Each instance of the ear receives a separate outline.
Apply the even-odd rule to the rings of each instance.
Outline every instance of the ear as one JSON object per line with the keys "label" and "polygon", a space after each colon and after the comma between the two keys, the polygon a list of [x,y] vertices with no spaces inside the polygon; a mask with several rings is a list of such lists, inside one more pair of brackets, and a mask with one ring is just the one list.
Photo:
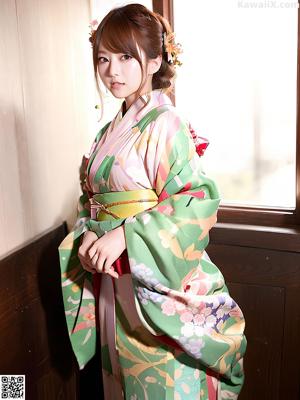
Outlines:
{"label": "ear", "polygon": [[152,75],[154,74],[160,69],[162,61],[162,57],[160,54],[157,58],[153,59],[151,59],[148,61],[147,70],[148,75]]}

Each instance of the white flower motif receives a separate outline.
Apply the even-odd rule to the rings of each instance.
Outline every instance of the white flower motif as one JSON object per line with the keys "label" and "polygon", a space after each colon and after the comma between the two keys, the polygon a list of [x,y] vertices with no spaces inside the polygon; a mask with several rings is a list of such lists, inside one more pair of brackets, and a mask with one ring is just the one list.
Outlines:
{"label": "white flower motif", "polygon": [[223,307],[229,309],[231,309],[234,304],[232,298],[227,294],[226,293],[225,301]]}
{"label": "white flower motif", "polygon": [[143,213],[143,215],[141,217],[143,221],[144,225],[147,225],[149,222],[151,218],[151,217],[149,213]]}
{"label": "white flower motif", "polygon": [[147,286],[149,286],[153,287],[159,283],[158,279],[152,276],[153,275],[153,271],[152,270],[141,263],[142,264],[131,264],[131,272],[133,277],[141,282]]}
{"label": "white flower motif", "polygon": [[179,342],[184,349],[192,356],[197,359],[200,359],[201,357],[201,350],[205,345],[205,341],[204,343],[203,339],[197,338],[193,338],[189,339],[184,337],[180,337],[179,340]]}
{"label": "white flower motif", "polygon": [[170,230],[172,234],[176,234],[178,230],[178,227],[174,224],[173,223],[170,229]]}
{"label": "white flower motif", "polygon": [[186,337],[192,337],[194,334],[194,324],[191,322],[189,323],[184,324],[184,325],[181,329],[181,334]]}
{"label": "white flower motif", "polygon": [[213,327],[215,326],[217,321],[215,316],[213,315],[209,315],[206,319],[206,325],[209,327]]}
{"label": "white flower motif", "polygon": [[217,318],[219,319],[223,317],[225,313],[225,312],[223,308],[219,308],[216,313]]}
{"label": "white flower motif", "polygon": [[204,343],[202,339],[190,339],[189,342],[188,346],[187,344],[187,348],[192,354],[196,354],[199,353],[200,350],[204,347]]}
{"label": "white flower motif", "polygon": [[204,333],[204,328],[201,326],[199,326],[195,325],[194,327],[194,331],[195,335],[199,337],[203,337]]}
{"label": "white flower motif", "polygon": [[220,333],[220,331],[221,331],[224,324],[223,320],[222,319],[217,323],[216,327]]}
{"label": "white flower motif", "polygon": [[139,299],[143,305],[147,305],[149,303],[149,299],[150,300],[156,303],[164,301],[163,300],[163,296],[155,292],[153,292],[147,289],[148,288],[143,288],[139,287],[137,293],[137,295]]}

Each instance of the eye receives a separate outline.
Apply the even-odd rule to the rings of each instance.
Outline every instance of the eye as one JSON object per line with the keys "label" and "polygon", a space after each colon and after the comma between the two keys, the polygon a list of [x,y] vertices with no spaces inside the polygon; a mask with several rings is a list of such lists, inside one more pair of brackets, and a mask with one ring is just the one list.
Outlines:
{"label": "eye", "polygon": [[131,57],[129,54],[126,54],[122,55],[121,59],[126,61],[132,59],[132,55]]}
{"label": "eye", "polygon": [[102,56],[100,56],[99,58],[98,56],[98,61],[99,63],[103,63],[108,61],[108,59]]}

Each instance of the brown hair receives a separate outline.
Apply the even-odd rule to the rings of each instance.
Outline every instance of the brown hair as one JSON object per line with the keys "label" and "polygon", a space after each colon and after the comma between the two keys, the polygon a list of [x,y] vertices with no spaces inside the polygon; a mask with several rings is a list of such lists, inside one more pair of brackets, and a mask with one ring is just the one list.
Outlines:
{"label": "brown hair", "polygon": [[[100,43],[108,50],[112,52],[129,54],[139,62],[143,74],[142,61],[138,52],[137,45],[146,53],[147,60],[157,58],[160,54],[162,57],[162,63],[160,69],[153,75],[152,84],[152,89],[164,89],[169,88],[171,89],[175,75],[175,66],[168,63],[167,56],[163,49],[163,33],[169,34],[171,30],[170,26],[167,20],[160,15],[149,10],[141,4],[129,4],[123,7],[113,9],[107,14],[91,37],[90,39],[93,49],[93,59],[94,73],[99,94],[101,95],[98,71],[98,51]],[[138,92],[139,93],[143,85],[144,75]]]}

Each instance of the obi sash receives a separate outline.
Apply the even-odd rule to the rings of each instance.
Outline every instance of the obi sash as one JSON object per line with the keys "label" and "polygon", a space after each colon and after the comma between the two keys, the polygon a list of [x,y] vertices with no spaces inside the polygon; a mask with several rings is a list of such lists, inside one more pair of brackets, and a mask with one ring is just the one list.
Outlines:
{"label": "obi sash", "polygon": [[153,189],[142,189],[140,190],[135,190],[115,192],[110,192],[93,195],[90,199],[91,214],[91,218],[96,220],[101,221],[130,217],[155,206],[158,202],[158,197]]}
{"label": "obi sash", "polygon": [[[153,189],[141,189],[137,190],[108,192],[94,195],[89,199],[91,210],[91,218],[100,221],[111,220],[130,217],[155,206],[158,202],[158,197]],[[117,260],[113,264],[114,269],[120,276],[126,273],[130,273],[127,250],[125,250]]]}

